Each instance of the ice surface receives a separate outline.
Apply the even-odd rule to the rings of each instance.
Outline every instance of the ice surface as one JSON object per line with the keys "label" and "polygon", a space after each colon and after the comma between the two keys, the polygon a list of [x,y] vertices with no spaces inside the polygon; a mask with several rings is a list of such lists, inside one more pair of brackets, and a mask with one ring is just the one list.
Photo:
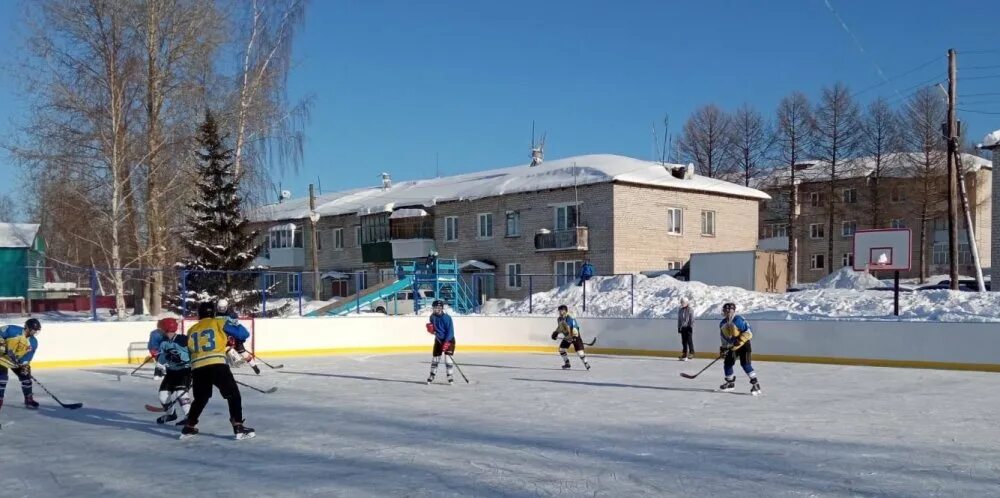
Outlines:
{"label": "ice surface", "polygon": [[272,496],[771,496],[997,496],[1000,473],[1000,435],[994,422],[1000,399],[993,395],[997,374],[965,372],[765,363],[756,364],[765,395],[757,398],[747,395],[749,384],[741,373],[734,393],[713,392],[723,376],[718,364],[694,381],[681,378],[677,373],[698,371],[708,360],[683,363],[668,359],[591,355],[593,370],[560,370],[557,354],[463,354],[460,341],[457,358],[474,384],[424,386],[429,360],[425,355],[350,356],[281,359],[286,369],[253,376],[240,369],[237,379],[263,387],[279,386],[277,393],[264,395],[242,389],[247,423],[259,431],[256,440],[232,442],[224,402],[216,393],[203,418],[200,437],[178,442],[175,426],[156,426],[142,404],[155,402],[155,381],[128,376],[128,367],[36,371],[36,376],[66,401],[83,401],[86,407],[76,411],[61,410],[40,392],[41,411],[29,412],[19,406],[16,389],[11,389],[0,417],[4,456],[0,495],[42,497],[193,496],[249,497]]}

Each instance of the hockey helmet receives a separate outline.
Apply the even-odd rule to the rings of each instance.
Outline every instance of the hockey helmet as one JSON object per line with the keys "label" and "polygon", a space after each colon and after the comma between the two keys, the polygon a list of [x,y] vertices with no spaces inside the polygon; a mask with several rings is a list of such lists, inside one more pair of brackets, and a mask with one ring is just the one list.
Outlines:
{"label": "hockey helmet", "polygon": [[736,306],[733,302],[728,302],[724,304],[722,309],[724,314],[725,313],[730,312],[735,312],[736,310]]}
{"label": "hockey helmet", "polygon": [[201,302],[198,307],[198,315],[199,319],[210,318],[214,318],[216,315],[216,308],[214,303],[210,302]]}
{"label": "hockey helmet", "polygon": [[444,305],[443,301],[439,300],[435,300],[432,304],[432,308],[439,309],[443,309]]}
{"label": "hockey helmet", "polygon": [[30,318],[25,323],[24,328],[32,331],[37,332],[41,330],[41,325],[38,319]]}
{"label": "hockey helmet", "polygon": [[157,323],[157,328],[162,331],[169,334],[172,333],[176,333],[179,327],[178,321],[174,318],[162,318]]}

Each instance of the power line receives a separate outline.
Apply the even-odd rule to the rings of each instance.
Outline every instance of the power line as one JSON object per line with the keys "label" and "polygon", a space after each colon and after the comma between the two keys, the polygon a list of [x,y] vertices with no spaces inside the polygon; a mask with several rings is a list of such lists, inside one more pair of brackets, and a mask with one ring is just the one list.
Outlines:
{"label": "power line", "polygon": [[932,64],[940,62],[942,58],[941,56],[937,56],[902,73],[896,75],[883,82],[876,84],[856,92],[853,96],[856,97],[869,91],[886,85],[891,82],[912,74],[931,65]]}
{"label": "power line", "polygon": [[1000,68],[1000,65],[987,65],[983,66],[974,66],[962,67],[963,71],[966,70],[976,70],[991,69],[995,69]]}
{"label": "power line", "polygon": [[989,92],[987,93],[980,93],[968,94],[962,95],[965,97],[972,97],[993,96],[1000,96],[1000,92]]}
{"label": "power line", "polygon": [[982,111],[959,108],[957,110],[962,112],[966,112],[975,114],[992,115],[1000,115],[1000,111]]}
{"label": "power line", "polygon": [[991,79],[995,79],[1000,78],[1000,74],[995,74],[997,75],[974,76],[972,76],[964,77],[963,80],[972,80]]}

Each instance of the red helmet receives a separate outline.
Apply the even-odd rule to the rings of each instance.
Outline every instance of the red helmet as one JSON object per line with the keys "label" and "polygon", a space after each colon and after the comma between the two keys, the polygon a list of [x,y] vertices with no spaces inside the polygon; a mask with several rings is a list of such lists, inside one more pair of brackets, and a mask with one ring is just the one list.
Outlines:
{"label": "red helmet", "polygon": [[166,333],[173,333],[177,332],[179,326],[178,321],[174,318],[162,318],[157,323],[157,328],[162,331]]}

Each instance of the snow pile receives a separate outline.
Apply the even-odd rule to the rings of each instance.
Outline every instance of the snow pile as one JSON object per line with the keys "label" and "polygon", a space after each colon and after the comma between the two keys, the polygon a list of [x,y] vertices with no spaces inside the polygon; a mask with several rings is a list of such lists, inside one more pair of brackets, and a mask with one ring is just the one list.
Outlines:
{"label": "snow pile", "polygon": [[840,270],[830,274],[816,282],[812,289],[849,289],[864,290],[875,287],[882,287],[882,281],[865,272],[859,272],[854,270],[850,267],[844,267]]}
{"label": "snow pile", "polygon": [[43,284],[43,289],[50,291],[69,291],[77,289],[77,284],[73,282],[47,282]]}
{"label": "snow pile", "polygon": [[992,147],[1000,145],[1000,130],[997,130],[985,136],[983,140],[983,147]]}
{"label": "snow pile", "polygon": [[[780,294],[754,292],[735,287],[716,287],[697,282],[683,282],[666,275],[653,278],[637,275],[634,279],[634,316],[630,276],[597,277],[588,283],[586,312],[583,311],[583,288],[571,284],[549,291],[534,294],[531,298],[520,301],[492,300],[483,309],[483,315],[527,315],[530,309],[536,314],[554,315],[559,305],[566,304],[577,314],[588,316],[658,318],[675,318],[681,298],[688,298],[697,318],[720,318],[722,305],[727,302],[735,302],[739,312],[749,318],[776,320],[893,320],[893,292],[836,288],[815,288],[799,292]],[[1000,293],[981,293],[939,290],[900,293],[900,319],[919,321],[939,321],[1000,322]]]}

